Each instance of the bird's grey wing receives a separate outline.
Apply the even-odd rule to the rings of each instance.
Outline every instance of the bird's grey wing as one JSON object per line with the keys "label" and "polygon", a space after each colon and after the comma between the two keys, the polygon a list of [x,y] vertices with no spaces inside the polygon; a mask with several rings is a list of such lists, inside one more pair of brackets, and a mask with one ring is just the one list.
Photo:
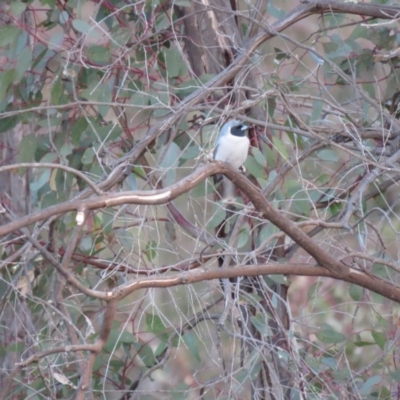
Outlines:
{"label": "bird's grey wing", "polygon": [[229,158],[232,149],[231,148],[231,144],[228,137],[221,137],[217,142],[214,155],[214,159],[217,160],[226,162]]}

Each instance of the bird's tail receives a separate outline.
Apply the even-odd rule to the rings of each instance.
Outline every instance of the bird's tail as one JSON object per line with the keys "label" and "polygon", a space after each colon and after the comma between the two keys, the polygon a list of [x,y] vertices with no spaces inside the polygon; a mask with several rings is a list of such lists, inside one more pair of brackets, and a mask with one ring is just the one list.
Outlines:
{"label": "bird's tail", "polygon": [[221,182],[217,190],[219,195],[224,202],[235,202],[235,192],[236,188],[234,184],[226,177],[223,175],[217,175],[215,176],[214,177],[214,184]]}

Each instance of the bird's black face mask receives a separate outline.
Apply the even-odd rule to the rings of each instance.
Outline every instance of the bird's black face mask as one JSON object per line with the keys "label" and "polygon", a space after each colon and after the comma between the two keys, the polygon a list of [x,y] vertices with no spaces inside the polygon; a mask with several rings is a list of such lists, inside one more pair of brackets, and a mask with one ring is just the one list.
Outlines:
{"label": "bird's black face mask", "polygon": [[242,137],[245,136],[245,133],[247,129],[247,126],[240,124],[242,125],[238,125],[231,128],[230,133],[234,136]]}

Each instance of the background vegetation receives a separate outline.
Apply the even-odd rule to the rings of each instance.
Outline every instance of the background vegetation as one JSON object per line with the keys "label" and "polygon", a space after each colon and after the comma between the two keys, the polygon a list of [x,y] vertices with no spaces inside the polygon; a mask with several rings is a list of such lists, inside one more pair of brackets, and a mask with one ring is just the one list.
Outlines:
{"label": "background vegetation", "polygon": [[[399,339],[400,265],[399,239],[400,73],[400,7],[379,0],[372,3],[304,0],[205,1],[123,0],[85,1],[31,0],[0,3],[0,146],[1,152],[0,371],[0,399],[390,399],[400,397]],[[221,163],[208,161],[220,127],[232,117],[249,123],[251,146],[244,175]],[[221,202],[209,177],[224,172],[237,186],[237,201],[234,205]]]}

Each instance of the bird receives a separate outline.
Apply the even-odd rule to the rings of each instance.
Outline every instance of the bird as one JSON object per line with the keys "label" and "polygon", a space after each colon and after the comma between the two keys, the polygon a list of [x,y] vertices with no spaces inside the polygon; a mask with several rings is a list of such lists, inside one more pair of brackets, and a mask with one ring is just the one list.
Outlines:
{"label": "bird", "polygon": [[[227,163],[235,169],[239,170],[247,159],[250,142],[246,134],[249,127],[238,120],[231,120],[223,125],[216,140],[214,154],[214,160],[222,161]],[[222,175],[216,175],[214,178],[214,185],[222,180],[221,187],[221,196],[223,201],[234,201],[235,186],[230,180]]]}

